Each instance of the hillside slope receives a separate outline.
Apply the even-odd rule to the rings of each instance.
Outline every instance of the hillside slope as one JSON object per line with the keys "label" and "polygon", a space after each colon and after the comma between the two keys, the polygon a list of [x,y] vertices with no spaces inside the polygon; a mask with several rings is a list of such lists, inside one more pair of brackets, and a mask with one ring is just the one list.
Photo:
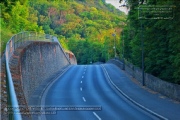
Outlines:
{"label": "hillside slope", "polygon": [[[12,4],[4,2],[1,2],[1,6],[3,6],[5,12],[3,14],[1,19],[4,24],[4,28],[8,28],[11,33],[16,33],[22,31],[28,30],[32,31],[43,32],[47,34],[53,34],[59,37],[59,39],[64,48],[73,51],[77,57],[78,63],[82,64],[86,64],[91,62],[102,61],[107,61],[110,57],[114,57],[114,48],[113,50],[114,42],[114,38],[117,46],[120,46],[120,33],[122,30],[122,24],[125,22],[126,18],[125,14],[116,9],[112,5],[104,3],[104,0],[60,0],[56,1],[40,0],[35,0],[20,2],[18,0]],[[117,47],[117,54],[120,54],[121,47]],[[112,34],[116,34],[116,36],[112,36]]]}

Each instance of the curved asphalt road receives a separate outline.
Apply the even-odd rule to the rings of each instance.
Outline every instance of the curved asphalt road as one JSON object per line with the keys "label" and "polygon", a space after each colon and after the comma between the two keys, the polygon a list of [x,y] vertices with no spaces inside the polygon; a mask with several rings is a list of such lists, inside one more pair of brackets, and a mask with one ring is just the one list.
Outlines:
{"label": "curved asphalt road", "polygon": [[[53,115],[47,115],[47,114],[40,117],[40,119],[53,120],[144,120],[157,119],[133,105],[116,92],[110,85],[106,79],[103,71],[100,65],[78,65],[76,66],[72,66],[60,77],[56,80],[50,85],[49,86],[44,93],[41,104],[44,106],[53,106],[58,107],[59,110],[62,107],[69,107],[73,106],[80,107],[98,107],[100,106],[102,110],[97,109],[99,110],[73,111],[74,110],[69,111],[65,111],[61,110],[57,111],[57,113]],[[114,74],[118,74],[116,71]]]}

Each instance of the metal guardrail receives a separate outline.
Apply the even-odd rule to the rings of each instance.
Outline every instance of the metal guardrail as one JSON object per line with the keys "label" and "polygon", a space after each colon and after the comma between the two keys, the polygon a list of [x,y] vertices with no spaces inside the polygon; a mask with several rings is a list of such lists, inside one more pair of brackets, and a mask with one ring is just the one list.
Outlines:
{"label": "metal guardrail", "polygon": [[11,73],[10,71],[9,64],[10,59],[13,54],[14,50],[24,44],[28,42],[29,41],[41,41],[58,42],[59,44],[61,49],[69,62],[70,64],[70,62],[64,51],[61,46],[57,38],[57,37],[51,35],[45,34],[39,34],[35,32],[31,32],[25,31],[27,32],[21,32],[11,37],[11,39],[7,42],[5,51],[6,67],[7,77],[7,81],[8,97],[9,97],[8,102],[8,107],[12,108],[10,112],[12,113],[10,114],[9,115],[9,119],[18,120],[22,120],[22,117],[20,112],[20,108],[18,104],[17,96],[16,95],[14,86]]}

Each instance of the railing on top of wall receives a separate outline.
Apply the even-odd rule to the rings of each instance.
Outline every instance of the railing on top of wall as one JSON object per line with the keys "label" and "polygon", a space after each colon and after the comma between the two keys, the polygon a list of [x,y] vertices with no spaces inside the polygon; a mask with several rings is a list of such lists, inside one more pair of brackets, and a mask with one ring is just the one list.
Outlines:
{"label": "railing on top of wall", "polygon": [[8,97],[8,109],[10,113],[9,114],[9,119],[17,120],[21,120],[22,118],[21,114],[20,113],[20,106],[19,108],[17,97],[15,91],[13,82],[12,77],[9,66],[9,61],[11,57],[13,54],[14,50],[24,44],[29,41],[43,41],[54,42],[58,42],[60,46],[61,49],[66,57],[67,60],[70,64],[70,61],[68,57],[66,55],[57,38],[57,37],[47,34],[39,34],[35,32],[24,31],[26,32],[21,32],[11,37],[11,39],[7,42],[6,47],[5,53],[6,65],[7,79]]}

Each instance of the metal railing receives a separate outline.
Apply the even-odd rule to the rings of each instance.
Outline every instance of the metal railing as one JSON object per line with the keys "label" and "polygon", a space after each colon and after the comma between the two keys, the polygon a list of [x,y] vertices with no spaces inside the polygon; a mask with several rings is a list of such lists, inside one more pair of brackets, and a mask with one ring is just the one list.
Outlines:
{"label": "metal railing", "polygon": [[51,35],[45,34],[39,34],[35,32],[31,32],[25,31],[27,32],[21,32],[11,37],[11,39],[7,42],[5,52],[6,65],[7,79],[8,103],[9,106],[8,107],[12,108],[11,111],[7,111],[11,113],[10,115],[9,113],[9,119],[17,120],[21,120],[22,118],[20,111],[20,110],[14,86],[11,73],[10,71],[9,62],[12,55],[16,48],[20,47],[21,45],[25,44],[29,41],[45,41],[54,42],[58,42],[62,51],[66,57],[67,60],[70,64],[70,62],[64,51],[61,46],[57,38],[57,37]]}

